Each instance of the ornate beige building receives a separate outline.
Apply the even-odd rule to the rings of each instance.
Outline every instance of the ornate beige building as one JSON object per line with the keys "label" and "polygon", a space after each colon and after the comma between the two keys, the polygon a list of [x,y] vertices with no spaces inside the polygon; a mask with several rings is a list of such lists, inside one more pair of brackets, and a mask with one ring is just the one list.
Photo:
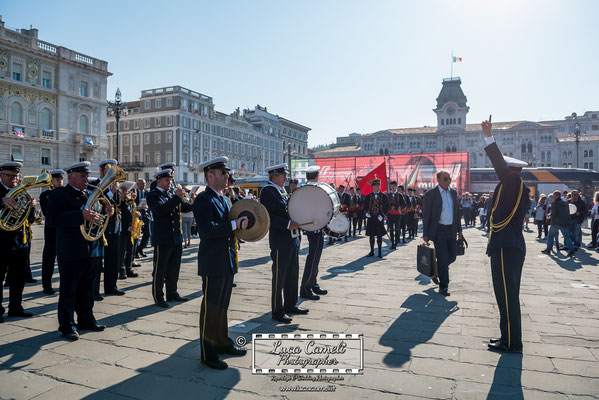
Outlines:
{"label": "ornate beige building", "polygon": [[4,21],[0,20],[0,163],[12,159],[24,162],[23,174],[36,175],[43,169],[63,168],[71,163],[81,160],[91,161],[93,166],[106,156],[105,118],[107,77],[111,75],[107,69],[107,62],[94,58],[64,47],[39,40],[37,28],[13,30],[4,27]]}

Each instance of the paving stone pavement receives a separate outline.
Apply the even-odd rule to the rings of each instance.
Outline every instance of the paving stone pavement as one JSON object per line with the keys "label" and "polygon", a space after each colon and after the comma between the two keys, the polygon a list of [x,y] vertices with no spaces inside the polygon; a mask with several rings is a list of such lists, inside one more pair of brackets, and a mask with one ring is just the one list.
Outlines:
{"label": "paving stone pavement", "polygon": [[[333,384],[335,392],[282,392],[281,387],[296,386],[251,374],[251,355],[225,358],[231,367],[224,371],[213,371],[200,364],[198,320],[201,297],[201,279],[196,275],[197,239],[184,251],[179,288],[180,294],[193,299],[165,310],[154,306],[151,297],[152,250],[147,248],[149,257],[141,260],[140,277],[118,281],[126,296],[107,297],[94,308],[97,319],[109,327],[102,333],[83,332],[78,342],[66,342],[57,331],[56,311],[58,296],[43,296],[39,282],[25,287],[24,307],[37,315],[31,319],[8,318],[0,327],[0,399],[163,399],[172,397],[202,399],[324,398],[413,399],[417,398],[460,399],[502,398],[509,399],[599,399],[599,254],[581,248],[574,259],[540,254],[544,244],[533,232],[524,232],[528,249],[521,286],[524,355],[499,355],[486,350],[485,340],[498,335],[498,313],[492,289],[489,260],[484,253],[486,238],[481,230],[471,227],[464,231],[470,247],[450,268],[450,298],[439,296],[428,278],[419,276],[415,269],[416,240],[392,252],[386,240],[383,260],[363,257],[369,251],[367,238],[361,237],[325,248],[320,265],[320,286],[330,291],[318,301],[302,302],[311,313],[295,317],[289,326],[274,325],[269,313],[271,265],[267,240],[243,244],[229,312],[230,336],[251,339],[251,333],[358,333],[364,335],[364,370],[362,375],[344,375],[344,380]],[[43,230],[35,225],[31,264],[36,278],[40,277]],[[307,241],[304,237],[300,254],[300,276],[307,252]],[[584,242],[589,243],[589,230],[584,229]]]}

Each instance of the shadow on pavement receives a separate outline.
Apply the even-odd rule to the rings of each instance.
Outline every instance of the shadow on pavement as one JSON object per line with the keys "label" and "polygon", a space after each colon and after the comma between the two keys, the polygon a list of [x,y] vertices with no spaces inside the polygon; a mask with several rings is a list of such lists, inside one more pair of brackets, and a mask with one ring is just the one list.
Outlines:
{"label": "shadow on pavement", "polygon": [[[410,295],[400,307],[409,309],[400,315],[380,338],[379,344],[393,349],[382,359],[386,366],[399,368],[410,360],[412,349],[420,344],[426,343],[443,323],[448,316],[459,309],[456,301],[448,301],[446,297],[440,295],[431,288],[421,293]],[[407,333],[420,331],[419,335],[406,338]]]}
{"label": "shadow on pavement", "polygon": [[[521,382],[522,366],[522,354],[515,354],[502,354],[499,359],[495,370],[493,382],[487,396],[487,400],[496,399],[504,399],[517,400],[524,399]],[[509,375],[510,386],[505,386],[505,377],[506,371]]]}

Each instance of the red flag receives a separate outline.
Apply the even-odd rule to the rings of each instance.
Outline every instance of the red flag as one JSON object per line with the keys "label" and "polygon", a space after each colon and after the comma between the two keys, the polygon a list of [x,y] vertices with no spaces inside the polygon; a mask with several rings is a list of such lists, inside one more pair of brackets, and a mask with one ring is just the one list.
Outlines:
{"label": "red flag", "polygon": [[387,179],[385,161],[370,172],[360,180],[358,181],[358,185],[360,188],[363,195],[365,196],[373,191],[372,187],[370,184],[373,179],[380,179],[381,183],[380,192],[387,192]]}

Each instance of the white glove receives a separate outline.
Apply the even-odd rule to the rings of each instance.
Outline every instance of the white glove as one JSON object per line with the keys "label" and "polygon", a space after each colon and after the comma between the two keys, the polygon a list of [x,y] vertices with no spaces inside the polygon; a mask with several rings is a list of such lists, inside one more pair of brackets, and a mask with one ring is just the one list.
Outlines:
{"label": "white glove", "polygon": [[380,215],[379,214],[378,219],[379,221],[383,221],[383,217]]}
{"label": "white glove", "polygon": [[365,215],[368,219],[369,218],[372,216],[368,213],[365,213]]}

